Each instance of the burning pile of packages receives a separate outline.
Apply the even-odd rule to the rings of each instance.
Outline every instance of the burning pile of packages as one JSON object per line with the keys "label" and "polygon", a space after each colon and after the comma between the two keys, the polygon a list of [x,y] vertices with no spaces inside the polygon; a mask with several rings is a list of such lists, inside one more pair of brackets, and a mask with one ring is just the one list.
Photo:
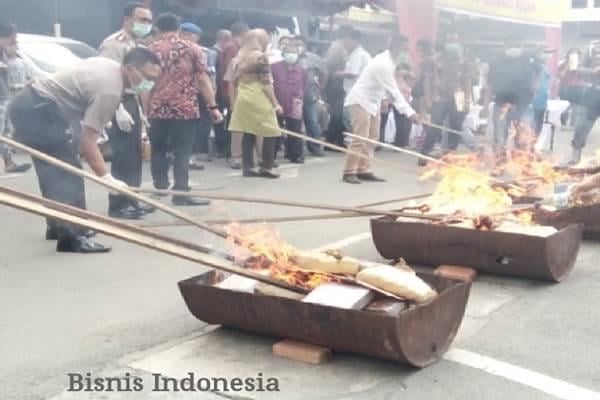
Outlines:
{"label": "burning pile of packages", "polygon": [[[248,268],[257,270],[274,278],[311,292],[304,300],[308,302],[317,301],[321,304],[335,305],[338,297],[331,295],[332,291],[343,291],[353,286],[363,289],[359,293],[370,293],[372,289],[391,294],[399,299],[419,304],[430,300],[438,294],[413,271],[405,265],[393,266],[360,261],[354,258],[346,256],[338,250],[310,251],[303,251],[295,248],[283,240],[277,230],[272,227],[265,225],[250,227],[232,223],[228,229],[237,262]],[[227,288],[234,288],[232,281],[251,289],[253,284],[233,276],[230,281],[224,281]],[[318,294],[325,290],[329,295],[322,297]]]}

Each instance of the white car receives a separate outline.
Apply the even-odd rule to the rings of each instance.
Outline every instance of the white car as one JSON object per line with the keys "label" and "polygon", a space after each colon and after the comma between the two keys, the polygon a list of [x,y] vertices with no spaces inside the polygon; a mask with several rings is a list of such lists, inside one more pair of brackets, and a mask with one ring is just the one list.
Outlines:
{"label": "white car", "polygon": [[35,77],[43,77],[54,72],[59,68],[73,64],[82,59],[97,56],[97,51],[90,46],[82,42],[66,38],[60,38],[49,36],[19,33],[17,38],[19,49],[19,55],[29,63],[34,72]]}

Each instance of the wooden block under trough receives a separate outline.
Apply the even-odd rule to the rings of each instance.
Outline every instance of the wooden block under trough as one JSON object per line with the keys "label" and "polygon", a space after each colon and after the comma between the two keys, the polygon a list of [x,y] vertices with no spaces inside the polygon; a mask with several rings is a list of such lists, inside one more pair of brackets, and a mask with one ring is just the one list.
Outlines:
{"label": "wooden block under trough", "polygon": [[374,298],[374,292],[366,288],[357,286],[334,283],[329,283],[319,286],[304,298],[303,302],[311,303],[345,309],[349,309],[360,310],[367,306]]}
{"label": "wooden block under trough", "polygon": [[446,278],[464,281],[469,282],[474,282],[477,277],[477,271],[471,268],[457,266],[443,265],[435,269],[435,275],[441,276]]}
{"label": "wooden block under trough", "polygon": [[324,347],[310,344],[289,339],[287,339],[273,345],[272,350],[274,355],[296,361],[302,362],[314,365],[320,365],[325,363],[331,359],[332,355],[332,350]]}

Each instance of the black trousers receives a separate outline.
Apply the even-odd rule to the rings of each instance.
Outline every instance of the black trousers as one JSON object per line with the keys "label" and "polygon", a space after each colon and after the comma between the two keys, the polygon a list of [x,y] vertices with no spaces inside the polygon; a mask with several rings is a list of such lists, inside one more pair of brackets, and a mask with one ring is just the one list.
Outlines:
{"label": "black trousers", "polygon": [[[435,102],[433,105],[431,119],[432,123],[442,126],[448,117],[449,123],[449,128],[458,131],[462,131],[464,121],[468,113],[456,111],[456,106],[453,99]],[[429,154],[433,149],[436,143],[441,137],[441,130],[436,128],[427,127],[426,131],[426,135],[422,150],[422,154]],[[457,150],[461,138],[458,134],[448,133],[448,145],[450,150]]]}
{"label": "black trousers", "polygon": [[[136,96],[128,94],[123,97],[122,103],[125,109],[131,116],[135,123],[130,132],[125,132],[119,129],[116,119],[113,119],[112,126],[108,133],[112,151],[111,174],[117,179],[126,183],[131,187],[139,187],[142,182],[142,164],[143,164],[141,139],[142,135],[142,124],[140,110]],[[109,195],[109,211],[117,211],[129,207],[129,206],[138,207],[138,202],[125,196],[119,195]]]}
{"label": "black trousers", "polygon": [[[285,154],[287,159],[294,161],[300,160],[304,158],[304,142],[302,139],[298,138],[288,135],[285,142]],[[279,125],[283,128],[289,130],[293,132],[302,133],[303,120],[295,119],[287,117],[279,117]]]}
{"label": "black trousers", "polygon": [[[254,156],[257,136],[256,135],[245,133],[242,138],[242,163],[244,171],[250,171],[255,167],[254,160]],[[262,169],[266,170],[270,170],[273,168],[275,156],[275,150],[278,138],[279,137],[263,137],[262,154]]]}
{"label": "black trousers", "polygon": [[[219,99],[218,102],[219,108],[225,117],[223,122],[218,124],[214,124],[215,138],[215,148],[217,155],[221,155],[228,158],[231,156],[231,134],[227,127],[229,126],[230,112],[230,108],[227,100]],[[226,114],[225,110],[229,110],[229,115],[224,115]]]}
{"label": "black trousers", "polygon": [[174,156],[174,182],[173,190],[180,191],[189,191],[189,163],[192,152],[197,126],[200,121],[196,119],[188,120],[177,120],[153,119],[149,121],[151,126],[149,135],[151,144],[151,170],[155,188],[163,190],[170,188],[170,183],[168,174],[169,170],[169,162],[167,156],[168,152],[172,152]]}
{"label": "black trousers", "polygon": [[201,98],[199,99],[201,118],[196,129],[196,133],[193,150],[193,154],[209,154],[209,148],[210,134],[213,127],[210,111],[206,107],[205,101]]}
{"label": "black trousers", "polygon": [[[78,168],[81,168],[81,164],[67,134],[68,124],[63,120],[55,103],[38,95],[31,87],[28,87],[14,98],[10,106],[9,114],[15,130],[15,139],[26,145]],[[45,162],[33,159],[41,193],[44,198],[82,209],[86,207],[84,182],[82,178]],[[48,219],[48,228],[52,229],[58,236],[60,240],[68,240],[81,235],[86,229],[56,220]]]}

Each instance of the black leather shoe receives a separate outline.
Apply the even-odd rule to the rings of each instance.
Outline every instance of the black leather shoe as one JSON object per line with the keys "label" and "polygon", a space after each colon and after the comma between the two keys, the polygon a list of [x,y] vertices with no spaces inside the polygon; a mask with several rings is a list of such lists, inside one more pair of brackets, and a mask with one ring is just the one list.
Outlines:
{"label": "black leather shoe", "polygon": [[243,171],[243,177],[252,178],[260,177],[260,174],[257,172],[253,170],[247,170]]}
{"label": "black leather shoe", "polygon": [[386,182],[386,180],[382,178],[380,178],[376,176],[372,173],[360,173],[356,175],[359,180],[369,182]]}
{"label": "black leather shoe", "polygon": [[143,215],[147,215],[156,212],[157,209],[154,207],[143,205],[137,205],[139,206],[135,207],[136,210]]}
{"label": "black leather shoe", "polygon": [[212,203],[208,200],[202,199],[197,199],[190,197],[175,197],[172,199],[172,203],[177,206],[207,206],[211,204]]}
{"label": "black leather shoe", "polygon": [[14,164],[7,167],[6,166],[5,172],[9,174],[16,173],[23,173],[29,171],[32,167],[32,165],[28,163],[24,164]]}
{"label": "black leather shoe", "polygon": [[112,249],[111,247],[102,245],[94,242],[84,236],[78,236],[80,237],[58,240],[56,248],[57,252],[70,253],[92,254],[101,253],[109,253]]}
{"label": "black leather shoe", "polygon": [[274,179],[279,179],[280,177],[280,175],[271,171],[263,170],[262,169],[258,175],[263,178]]}
{"label": "black leather shoe", "polygon": [[353,174],[347,174],[343,176],[343,181],[346,183],[358,185],[358,184],[362,184],[361,180],[358,179],[357,175]]}
{"label": "black leather shoe", "polygon": [[190,170],[199,171],[203,171],[205,170],[205,166],[201,164],[194,163],[190,163],[190,167],[189,165]]}
{"label": "black leather shoe", "polygon": [[305,159],[303,158],[298,158],[296,159],[290,159],[290,162],[296,164],[305,164]]}
{"label": "black leather shoe", "polygon": [[136,208],[131,206],[126,208],[118,210],[109,210],[109,216],[113,218],[129,220],[138,220],[142,218],[145,214]]}

